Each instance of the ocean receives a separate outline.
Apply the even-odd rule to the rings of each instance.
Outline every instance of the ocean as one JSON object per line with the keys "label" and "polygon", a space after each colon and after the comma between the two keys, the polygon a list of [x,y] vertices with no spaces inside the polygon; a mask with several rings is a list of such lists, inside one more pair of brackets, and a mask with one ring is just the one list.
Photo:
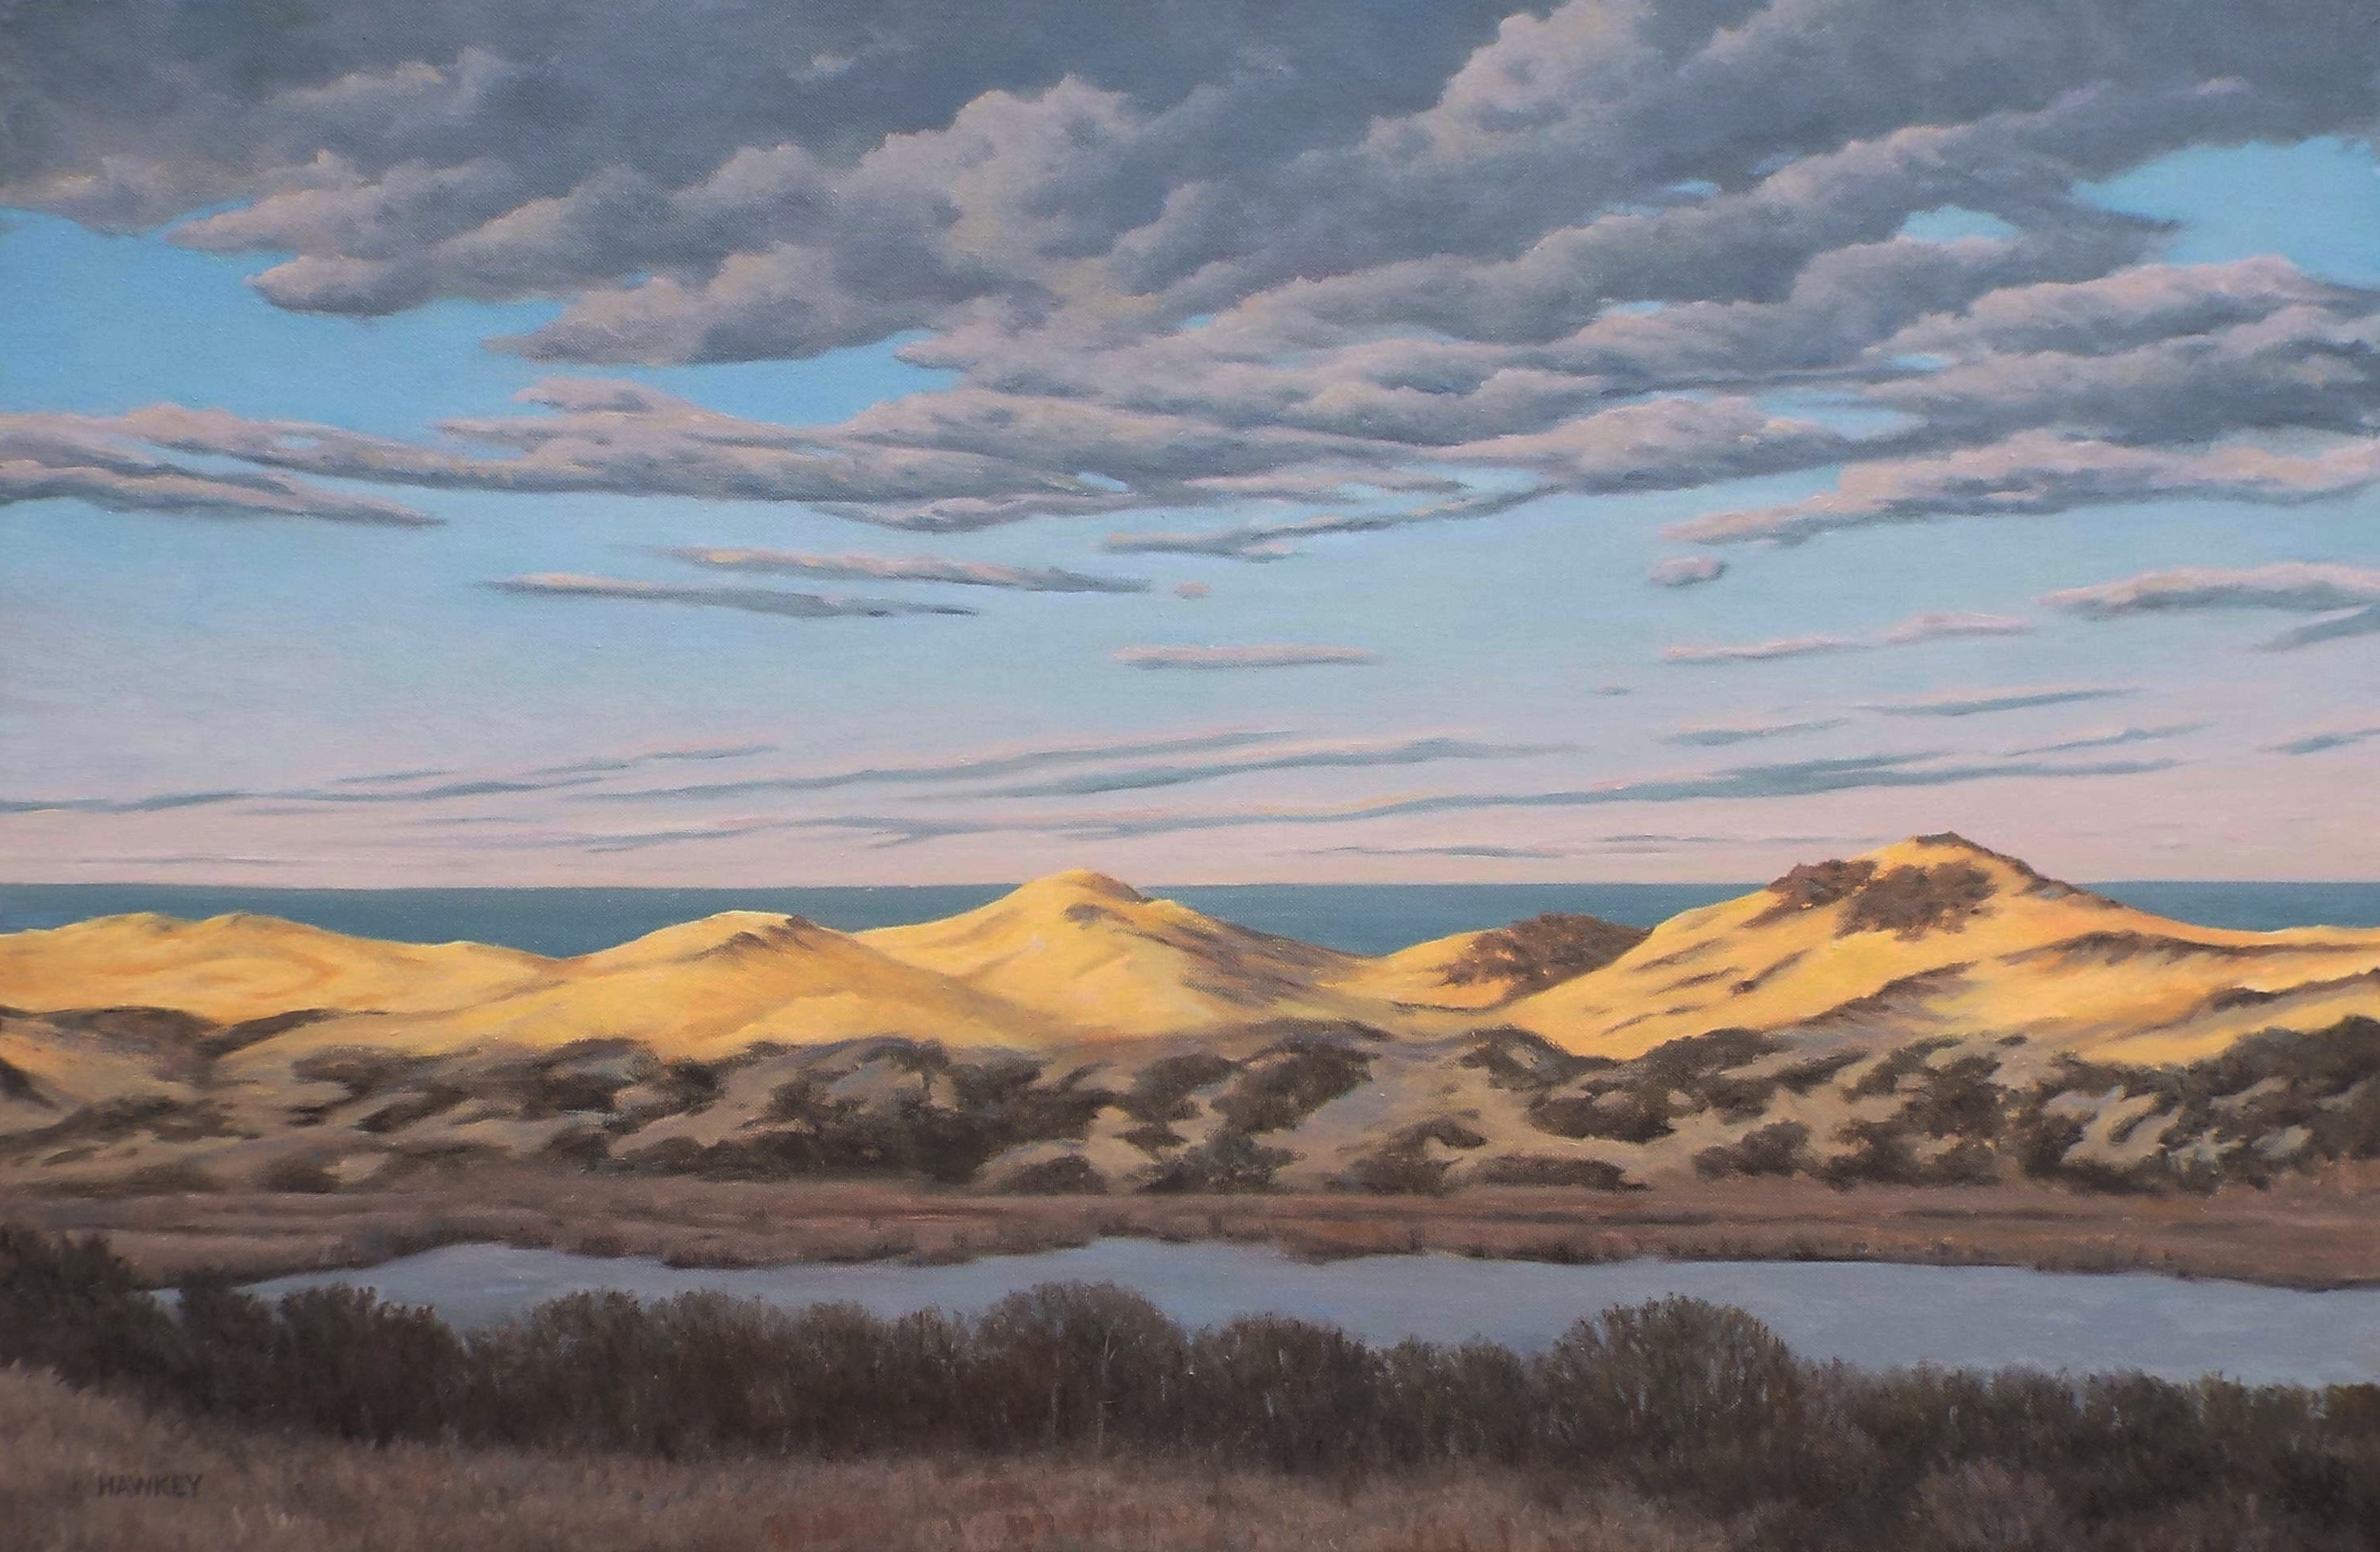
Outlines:
{"label": "ocean", "polygon": [[[794,914],[852,932],[939,918],[989,903],[1013,886],[800,887],[767,889],[619,888],[325,890],[132,883],[0,885],[0,932],[55,927],[98,915],[150,910],[189,919],[238,911],[271,915],[351,935],[414,941],[478,940],[559,957],[594,952],[673,924],[731,909]],[[1450,933],[1497,926],[1547,911],[1579,912],[1642,927],[1760,887],[1756,884],[1578,883],[1354,885],[1278,884],[1153,886],[1147,889],[1231,922],[1357,953],[1381,953]],[[2260,930],[2302,926],[2380,927],[2380,882],[2119,881],[2088,886],[2143,910],[2207,926]]]}

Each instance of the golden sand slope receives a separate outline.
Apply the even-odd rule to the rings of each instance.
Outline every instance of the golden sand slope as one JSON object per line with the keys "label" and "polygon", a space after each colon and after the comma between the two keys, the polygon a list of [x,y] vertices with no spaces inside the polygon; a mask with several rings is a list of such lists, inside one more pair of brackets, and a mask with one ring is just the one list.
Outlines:
{"label": "golden sand slope", "polygon": [[1060,873],[949,920],[846,936],[795,917],[736,912],[669,928],[601,952],[560,961],[479,944],[415,945],[355,939],[261,916],[228,915],[193,923],[144,914],[0,937],[0,1010],[163,1008],[228,1025],[310,1010],[337,1013],[271,1037],[276,1053],[369,1043],[429,1052],[501,1041],[547,1047],[594,1037],[633,1038],[672,1054],[722,1054],[763,1040],[802,1045],[890,1034],[960,1047],[1044,1049],[1107,1038],[1202,1034],[1282,1018],[1352,1019],[1414,1037],[1443,1034],[1486,1022],[1515,1024],[1576,1051],[1627,1058],[1672,1039],[1725,1027],[1859,1029],[1884,1037],[2025,1036],[2036,1045],[2139,1063],[2194,1060],[2263,1028],[2324,1028],[2350,1013],[2380,1013],[2380,931],[2317,928],[2255,934],[2177,924],[2061,884],[1956,837],[1929,837],[1801,870],[1754,894],[1675,917],[1609,965],[1512,1001],[1510,983],[1448,984],[1482,934],[1457,935],[1371,959],[1224,924],[1092,872]]}
{"label": "golden sand slope", "polygon": [[1353,956],[1216,921],[1175,903],[1148,898],[1111,877],[1076,870],[1041,879],[988,905],[943,921],[863,933],[860,941],[908,964],[952,976],[972,987],[1091,1034],[1157,1035],[1278,1017],[1382,1018],[1390,1010],[1367,998],[1330,989],[1323,983],[1343,977],[1362,962]]}
{"label": "golden sand slope", "polygon": [[[808,1045],[888,1034],[939,1040],[949,1046],[1030,1046],[1046,1041],[1049,1030],[1028,1014],[952,979],[900,963],[853,938],[794,916],[736,911],[666,929],[613,950],[556,964],[550,983],[428,1019],[404,1020],[400,1037],[409,1049],[447,1049],[494,1041],[546,1047],[593,1037],[636,1039],[666,1055],[719,1055],[763,1041]],[[354,1037],[343,1021],[309,1028],[304,1037],[318,1043]]]}
{"label": "golden sand slope", "polygon": [[1968,883],[1985,898],[1946,920],[1918,928],[1861,927],[1853,897],[1815,903],[1788,878],[1764,891],[1674,917],[1612,965],[1512,1004],[1501,1016],[1575,1050],[1626,1059],[1674,1038],[1725,1027],[1773,1029],[1823,1023],[1883,1025],[1904,1035],[2024,1035],[2031,1040],[2125,1061],[2192,1061],[2258,1029],[2323,1027],[2350,1012],[2380,1011],[2380,931],[2313,928],[2263,934],[2193,927],[2137,911],[2044,878],[2014,860],[1947,835],[1903,842],[1858,858],[1874,880],[1917,869],[1938,890],[1956,869],[1982,876]]}
{"label": "golden sand slope", "polygon": [[764,1038],[797,1044],[894,1033],[958,1045],[1031,1044],[1045,1033],[1032,1017],[945,977],[895,962],[845,936],[794,917],[740,911],[672,927],[604,952],[565,961],[474,944],[411,945],[353,938],[263,916],[233,915],[189,923],[152,915],[107,917],[63,928],[0,936],[0,1005],[37,1011],[116,1007],[172,1008],[227,1025],[309,1008],[351,1014],[310,1024],[275,1042],[282,1052],[356,1042],[437,1051],[495,1039],[546,1046],[593,1037],[634,1037],[677,1053],[737,1048]]}
{"label": "golden sand slope", "polygon": [[1548,914],[1508,926],[1450,935],[1375,958],[1355,960],[1330,982],[1334,989],[1416,1011],[1480,1012],[1610,963],[1645,936],[1643,931],[1576,914]]}
{"label": "golden sand slope", "polygon": [[1510,984],[1499,978],[1457,985],[1448,979],[1456,967],[1469,956],[1483,932],[1467,932],[1426,941],[1381,957],[1354,960],[1328,983],[1336,990],[1355,997],[1414,1007],[1476,1011],[1489,1008],[1507,999]]}
{"label": "golden sand slope", "polygon": [[34,1011],[135,1006],[173,1008],[222,1023],[236,1023],[303,1008],[417,1012],[467,1007],[534,984],[552,973],[552,963],[532,954],[473,943],[419,945],[352,938],[272,917],[241,914],[192,922],[147,913],[99,918],[54,929],[0,935],[0,1004]]}

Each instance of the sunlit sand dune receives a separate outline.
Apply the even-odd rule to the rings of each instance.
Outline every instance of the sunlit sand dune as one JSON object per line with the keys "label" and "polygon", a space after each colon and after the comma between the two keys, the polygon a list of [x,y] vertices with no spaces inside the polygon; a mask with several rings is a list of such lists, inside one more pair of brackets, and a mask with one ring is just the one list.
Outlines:
{"label": "sunlit sand dune", "polygon": [[140,1006],[171,1008],[227,1024],[307,1008],[416,1012],[468,1007],[536,984],[552,973],[553,963],[518,951],[473,943],[412,944],[353,938],[273,917],[242,914],[188,921],[147,913],[98,918],[54,929],[0,935],[0,1004],[31,1010]]}
{"label": "sunlit sand dune", "polygon": [[1148,898],[1114,879],[1077,870],[1038,879],[984,907],[943,921],[864,933],[859,940],[898,960],[940,973],[1087,1034],[1154,1035],[1284,1017],[1378,1018],[1391,1012],[1375,1000],[1329,988],[1362,963],[1353,956],[1220,922],[1172,902]]}
{"label": "sunlit sand dune", "polygon": [[1087,871],[1050,876],[953,919],[850,936],[791,915],[730,911],[569,960],[471,945],[365,941],[266,918],[125,916],[0,938],[0,1179],[86,1187],[293,1180],[328,1190],[423,1160],[500,1158],[747,1180],[887,1173],[1010,1191],[1435,1191],[1475,1182],[1632,1189],[1663,1179],[1803,1174],[1840,1183],[1969,1185],[2025,1176],[2103,1189],[2201,1188],[2380,1155],[2380,931],[2315,928],[2257,934],[2173,923],[2067,885],[1951,835],[1795,868],[1760,891],[1675,917],[1651,932],[1555,914],[1363,958],[1233,926]]}
{"label": "sunlit sand dune", "polygon": [[1723,1027],[1771,1030],[1829,1023],[1925,1036],[2017,1036],[2082,1053],[2119,1047],[2125,1061],[2183,1061],[2204,1055],[2252,1030],[2325,1025],[2351,1006],[2380,1007],[2380,986],[2362,979],[2380,970],[2380,931],[2304,928],[2266,934],[2174,923],[2043,877],[2022,864],[1952,836],[1914,839],[1851,860],[1799,868],[1760,891],[1672,918],[1610,965],[1512,1004],[1503,1016],[1575,1051],[1626,1059],[1676,1038]]}

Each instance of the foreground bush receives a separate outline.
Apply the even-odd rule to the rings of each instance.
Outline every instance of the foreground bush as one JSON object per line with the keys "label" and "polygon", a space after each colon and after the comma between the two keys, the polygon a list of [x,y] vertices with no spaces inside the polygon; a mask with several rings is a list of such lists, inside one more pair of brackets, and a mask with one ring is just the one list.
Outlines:
{"label": "foreground bush", "polygon": [[293,1295],[274,1306],[222,1286],[187,1289],[177,1316],[143,1291],[105,1249],[0,1228],[0,1361],[51,1368],[74,1384],[121,1388],[191,1413],[343,1438],[627,1451],[679,1459],[744,1455],[843,1458],[936,1453],[1137,1458],[1357,1480],[1445,1467],[1498,1467],[1573,1492],[1626,1493],[1729,1525],[1739,1545],[1782,1547],[2369,1547],[2380,1534],[2380,1387],[2305,1388],[1922,1370],[1881,1376],[1801,1362],[1744,1313],[1681,1298],[1604,1312],[1533,1358],[1486,1344],[1370,1346],[1331,1328],[1269,1316],[1185,1333],[1141,1298],[1111,1286],[1047,1285],[1008,1298],[971,1322],[929,1313],[889,1321],[847,1305],[790,1311],[700,1293],[648,1304],[619,1294],[573,1294],[466,1340],[433,1317],[344,1289]]}

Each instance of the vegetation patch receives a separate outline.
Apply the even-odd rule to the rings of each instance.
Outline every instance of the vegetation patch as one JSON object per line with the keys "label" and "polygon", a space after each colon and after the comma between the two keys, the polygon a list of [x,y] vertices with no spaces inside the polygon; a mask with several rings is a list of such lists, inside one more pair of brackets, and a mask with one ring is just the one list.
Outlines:
{"label": "vegetation patch", "polygon": [[1506,1000],[1515,1000],[1600,968],[1615,961],[1648,936],[1646,931],[1577,914],[1546,913],[1475,937],[1466,952],[1446,970],[1442,984],[1452,987],[1500,983],[1507,985]]}
{"label": "vegetation patch", "polygon": [[1797,865],[1766,887],[1778,900],[1749,924],[1757,928],[1806,911],[1831,906],[1850,898],[1874,876],[1876,870],[1873,863],[1863,860],[1828,859],[1817,863]]}
{"label": "vegetation patch", "polygon": [[1646,1185],[1630,1179],[1622,1166],[1601,1159],[1548,1155],[1513,1154],[1485,1159],[1469,1173],[1472,1182],[1486,1185],[1570,1186],[1612,1192],[1646,1190]]}
{"label": "vegetation patch", "polygon": [[1241,1067],[1235,1083],[1214,1099],[1213,1107],[1232,1129],[1251,1135],[1292,1128],[1323,1105],[1360,1086],[1369,1076],[1372,1056],[1328,1040],[1294,1036],[1258,1053]]}
{"label": "vegetation patch", "polygon": [[1276,1171],[1296,1161],[1297,1156],[1289,1150],[1258,1144],[1245,1133],[1225,1128],[1202,1146],[1187,1148],[1160,1161],[1146,1177],[1143,1189],[1157,1194],[1208,1193],[1230,1194],[1268,1192],[1274,1189]]}
{"label": "vegetation patch", "polygon": [[1929,868],[1912,866],[1896,867],[1867,880],[1850,898],[1838,928],[1839,936],[1868,931],[1889,931],[1911,941],[1937,930],[1959,931],[1969,917],[1981,912],[1993,897],[1995,888],[1990,875],[1969,863],[1951,863]]}
{"label": "vegetation patch", "polygon": [[1105,1194],[1111,1187],[1107,1179],[1089,1160],[1078,1154],[1067,1154],[1014,1169],[998,1182],[999,1189],[1012,1194],[1050,1195]]}
{"label": "vegetation patch", "polygon": [[1745,1176],[1790,1176],[1810,1170],[1815,1164],[1808,1147],[1810,1134],[1807,1126],[1788,1120],[1749,1131],[1731,1144],[1717,1146],[1698,1152],[1693,1160],[1696,1173],[1706,1180]]}

